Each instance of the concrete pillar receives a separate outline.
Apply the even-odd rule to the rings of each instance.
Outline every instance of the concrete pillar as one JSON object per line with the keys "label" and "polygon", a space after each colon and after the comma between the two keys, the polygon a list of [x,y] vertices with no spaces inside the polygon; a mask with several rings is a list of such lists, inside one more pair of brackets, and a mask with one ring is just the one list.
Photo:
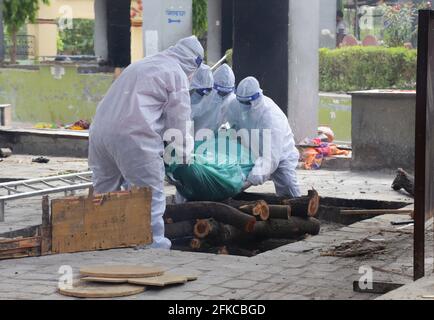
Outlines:
{"label": "concrete pillar", "polygon": [[108,56],[109,64],[114,67],[125,68],[131,63],[131,0],[107,0],[106,4],[107,8],[107,38]]}
{"label": "concrete pillar", "polygon": [[244,78],[251,75],[257,77],[263,87],[265,95],[271,97],[287,115],[297,141],[307,136],[315,136],[318,123],[318,99],[319,64],[318,57],[319,39],[318,35],[319,25],[319,0],[270,0],[266,1],[258,0],[236,0],[234,4],[234,69],[238,82]]}
{"label": "concrete pillar", "polygon": [[336,24],[337,0],[320,0],[320,22],[319,20],[320,28],[320,48],[336,48]]}
{"label": "concrete pillar", "polygon": [[222,12],[221,31],[221,51],[222,55],[229,49],[233,49],[234,39],[234,0],[222,0],[222,4],[221,8]]}
{"label": "concrete pillar", "polygon": [[207,63],[212,66],[222,57],[222,6],[222,0],[208,0],[208,25],[207,48]]}
{"label": "concrete pillar", "polygon": [[94,47],[95,55],[101,59],[101,60],[108,61],[108,57],[107,26],[107,13],[106,0],[95,0],[94,3],[95,19],[94,42]]}
{"label": "concrete pillar", "polygon": [[192,34],[192,0],[143,0],[143,37],[144,55],[148,56],[164,50],[173,45],[179,40]]}
{"label": "concrete pillar", "polygon": [[319,36],[318,38],[320,6],[319,2],[324,0],[289,0],[289,61],[288,70],[289,74],[288,85],[289,90],[288,109],[288,117],[296,138],[297,142],[307,137],[312,137],[316,135],[318,126],[319,88]]}
{"label": "concrete pillar", "polygon": [[131,15],[130,17],[131,3],[129,0],[95,0],[94,6],[95,14],[95,55],[106,61],[108,65],[117,68],[123,68],[128,66],[131,62]]}
{"label": "concrete pillar", "polygon": [[2,63],[4,61],[5,55],[4,36],[3,19],[3,0],[0,0],[0,63]]}

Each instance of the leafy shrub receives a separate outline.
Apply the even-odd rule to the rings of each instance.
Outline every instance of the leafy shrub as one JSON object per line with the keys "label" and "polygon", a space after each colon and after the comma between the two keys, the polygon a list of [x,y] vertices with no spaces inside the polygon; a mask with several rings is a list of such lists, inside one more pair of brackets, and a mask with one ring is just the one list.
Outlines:
{"label": "leafy shrub", "polygon": [[320,90],[325,91],[342,92],[358,90],[381,89],[414,89],[416,84],[417,51],[400,47],[396,48],[376,47],[357,47],[347,47],[333,50],[324,48],[320,50]]}

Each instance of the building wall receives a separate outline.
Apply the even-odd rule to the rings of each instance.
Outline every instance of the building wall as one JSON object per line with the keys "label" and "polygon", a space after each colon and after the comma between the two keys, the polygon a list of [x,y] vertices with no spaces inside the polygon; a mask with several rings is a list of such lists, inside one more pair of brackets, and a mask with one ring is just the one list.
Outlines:
{"label": "building wall", "polygon": [[[61,17],[71,17],[74,19],[95,19],[94,0],[51,0],[49,5],[41,5],[37,18],[38,19],[36,24],[29,24],[27,27],[27,34],[35,36],[35,54],[37,57],[50,56],[57,56],[57,45],[58,19]],[[135,61],[143,57],[143,39],[141,27],[141,21],[135,20],[136,24],[140,24],[132,28],[132,40],[131,44],[132,60]],[[134,2],[137,0],[131,0]]]}
{"label": "building wall", "polygon": [[192,35],[192,0],[143,0],[143,35],[144,55],[146,56],[154,54],[160,51],[164,50],[173,45],[180,39]]}
{"label": "building wall", "polygon": [[382,91],[373,90],[352,93],[352,143],[353,151],[351,167],[355,170],[377,170],[386,169],[395,170],[398,168],[403,168],[409,170],[414,170],[415,150],[415,116],[416,94],[411,92],[389,91]]}
{"label": "building wall", "polygon": [[0,69],[0,104],[7,103],[12,105],[12,113],[13,121],[32,124],[43,122],[69,124],[81,119],[91,120],[94,115],[97,105],[107,92],[113,80],[113,75],[105,73],[87,74],[80,74],[76,66],[50,65],[44,65],[34,70],[10,69]]}
{"label": "building wall", "polygon": [[320,18],[319,23],[320,29],[319,27],[320,37],[320,48],[336,48],[336,22],[337,0],[320,0]]}
{"label": "building wall", "polygon": [[207,61],[209,65],[213,65],[221,59],[222,55],[222,48],[221,44],[222,40],[222,15],[221,0],[208,0],[208,28],[207,51]]}

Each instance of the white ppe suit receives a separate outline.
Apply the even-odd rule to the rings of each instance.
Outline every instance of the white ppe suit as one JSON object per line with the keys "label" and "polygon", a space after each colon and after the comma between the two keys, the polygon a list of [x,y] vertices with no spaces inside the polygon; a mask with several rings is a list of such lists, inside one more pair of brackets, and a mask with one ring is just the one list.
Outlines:
{"label": "white ppe suit", "polygon": [[[195,134],[202,129],[209,129],[215,132],[217,132],[221,125],[226,122],[226,114],[229,104],[236,98],[234,93],[235,85],[235,76],[231,68],[226,64],[224,64],[214,71],[214,88],[209,96],[204,97],[195,107],[195,111],[192,118],[194,124]],[[199,136],[197,140],[202,140]]]}
{"label": "white ppe suit", "polygon": [[[248,139],[242,139],[248,143],[250,148],[254,149],[253,142],[253,138],[250,136],[253,129],[259,129],[261,133],[258,139],[262,140],[264,145],[257,145],[257,150],[256,154],[258,157],[255,162],[255,166],[246,181],[254,186],[261,185],[271,179],[274,183],[277,195],[281,196],[296,197],[301,196],[296,173],[296,169],[299,158],[299,152],[295,146],[294,137],[287,118],[280,108],[275,104],[273,100],[263,95],[258,81],[252,77],[248,77],[241,82],[237,89],[237,99],[230,104],[228,112],[227,119],[232,128],[237,130],[244,129],[248,129],[244,134],[250,135]],[[269,129],[269,139],[262,139],[264,136],[263,129]],[[243,99],[251,105],[240,103]],[[266,143],[270,144],[268,147],[264,147]]]}
{"label": "white ppe suit", "polygon": [[195,73],[192,80],[190,88],[191,92],[192,118],[194,118],[195,114],[200,111],[199,105],[198,107],[199,102],[203,100],[207,95],[205,92],[200,92],[206,89],[210,92],[214,86],[214,80],[212,71],[210,67],[206,65],[202,65]]}
{"label": "white ppe suit", "polygon": [[190,143],[184,148],[176,149],[185,159],[189,158],[193,147],[192,138],[187,132],[187,122],[190,121],[191,111],[189,89],[189,79],[201,63],[204,51],[196,37],[192,36],[181,40],[174,46],[160,53],[141,60],[127,67],[113,84],[99,105],[90,130],[89,165],[93,173],[94,188],[96,193],[104,193],[118,191],[124,183],[131,186],[152,188],[152,215],[153,247],[167,249],[171,248],[171,242],[165,237],[163,215],[165,210],[166,200],[164,192],[164,179],[165,171],[163,159],[164,149],[163,135],[166,129],[178,129]]}

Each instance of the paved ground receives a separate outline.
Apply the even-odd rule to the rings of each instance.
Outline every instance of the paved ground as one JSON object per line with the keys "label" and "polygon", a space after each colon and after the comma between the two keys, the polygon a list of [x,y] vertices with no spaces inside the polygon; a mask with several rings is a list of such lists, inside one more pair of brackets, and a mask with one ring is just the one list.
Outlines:
{"label": "paved ground", "polygon": [[420,280],[402,287],[383,296],[377,299],[380,300],[429,300],[434,301],[434,275],[432,275],[421,279]]}
{"label": "paved ground", "polygon": [[[250,258],[169,251],[126,249],[0,261],[0,299],[68,299],[57,294],[56,290],[59,277],[58,271],[61,265],[70,265],[76,274],[80,266],[96,264],[141,264],[162,266],[173,272],[198,274],[199,280],[185,285],[161,290],[149,290],[142,294],[129,298],[136,299],[335,299],[373,299],[379,296],[353,292],[352,281],[360,279],[359,268],[363,266],[373,267],[374,280],[383,280],[410,284],[412,271],[412,228],[398,230],[390,224],[390,220],[405,219],[394,216],[382,216],[336,230],[326,231],[317,236]],[[314,186],[324,196],[336,196],[344,198],[358,198],[405,201],[412,201],[403,194],[397,193],[389,189],[394,174],[381,173],[359,174],[345,171],[339,172],[322,170],[314,172],[300,171],[300,182],[304,191]],[[0,225],[0,232],[22,226],[40,223],[40,199],[12,202],[7,205],[6,223]],[[321,251],[351,240],[359,240],[369,238],[385,244],[387,250],[360,258],[342,258],[321,256]],[[25,168],[21,173],[21,165],[12,165],[10,171],[4,162],[0,164],[2,177],[6,177],[5,168],[11,176],[32,177],[37,173],[49,175],[56,170],[70,170],[87,169],[85,162],[71,159],[57,159],[63,163],[56,169],[29,170]],[[433,270],[433,250],[427,250],[426,269]],[[432,228],[427,235],[429,249],[434,247]],[[273,191],[273,186],[268,184],[252,191]],[[167,187],[168,194],[173,194],[173,188]],[[22,157],[23,163],[27,164],[27,157]]]}

